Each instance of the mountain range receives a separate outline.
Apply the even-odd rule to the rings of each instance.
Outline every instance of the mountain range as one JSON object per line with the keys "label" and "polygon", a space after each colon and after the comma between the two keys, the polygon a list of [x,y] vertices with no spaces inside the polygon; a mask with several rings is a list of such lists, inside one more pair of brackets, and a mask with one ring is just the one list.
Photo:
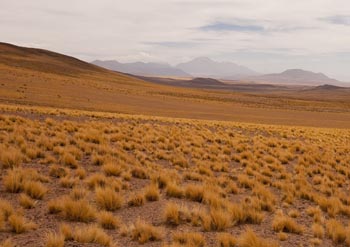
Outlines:
{"label": "mountain range", "polygon": [[121,63],[117,61],[113,60],[108,60],[104,61],[98,60],[91,62],[98,66],[115,71],[131,74],[146,76],[151,76],[155,75],[160,76],[166,76],[187,77],[191,77],[192,75],[181,70],[182,69],[175,68],[165,63],[146,63],[142,62],[126,63]]}
{"label": "mountain range", "polygon": [[259,75],[258,73],[246,67],[230,62],[217,62],[205,57],[199,57],[185,63],[181,63],[175,66],[172,66],[166,63],[145,63],[141,62],[127,63],[121,63],[115,60],[96,60],[91,63],[111,70],[143,76],[164,76],[187,77],[209,77],[219,79],[238,79],[243,77]]}
{"label": "mountain range", "polygon": [[257,82],[274,83],[289,84],[308,85],[312,85],[333,84],[339,84],[340,82],[334,79],[330,78],[324,74],[322,73],[315,73],[313,72],[300,69],[288,69],[281,73],[266,74],[249,78],[253,81]]}
{"label": "mountain range", "polygon": [[266,74],[261,74],[244,66],[231,62],[218,62],[206,57],[199,57],[187,62],[172,66],[166,63],[145,63],[141,62],[127,63],[123,63],[113,60],[105,60],[107,61],[97,60],[93,61],[92,64],[108,69],[125,73],[141,76],[179,77],[184,78],[202,77],[226,80],[235,80],[262,83],[296,85],[314,85],[331,84],[344,86],[344,83],[329,77],[322,73],[317,73],[300,69],[289,69],[280,73]]}

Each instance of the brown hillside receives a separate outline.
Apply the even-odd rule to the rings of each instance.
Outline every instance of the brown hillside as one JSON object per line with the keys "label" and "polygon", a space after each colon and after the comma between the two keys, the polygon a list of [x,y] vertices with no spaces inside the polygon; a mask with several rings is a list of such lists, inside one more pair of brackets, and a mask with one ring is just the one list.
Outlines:
{"label": "brown hillside", "polygon": [[30,105],[36,105],[91,110],[175,117],[239,121],[261,123],[286,124],[331,127],[350,127],[350,100],[330,99],[323,97],[318,97],[317,93],[313,93],[312,97],[297,98],[293,95],[275,92],[262,94],[202,89],[183,88],[151,83],[120,73],[110,71],[68,56],[41,49],[25,48],[3,43],[0,43],[0,102]]}

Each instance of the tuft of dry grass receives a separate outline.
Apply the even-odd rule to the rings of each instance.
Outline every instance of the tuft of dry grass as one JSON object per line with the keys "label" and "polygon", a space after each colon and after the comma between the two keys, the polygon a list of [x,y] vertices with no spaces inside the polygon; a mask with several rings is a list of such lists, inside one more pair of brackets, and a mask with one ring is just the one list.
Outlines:
{"label": "tuft of dry grass", "polygon": [[134,195],[132,195],[130,199],[128,201],[128,206],[134,207],[138,207],[143,205],[145,202],[145,198],[144,194],[140,193]]}
{"label": "tuft of dry grass", "polygon": [[325,232],[324,228],[321,224],[317,223],[314,223],[311,228],[313,233],[313,236],[317,238],[322,239],[324,236]]}
{"label": "tuft of dry grass", "polygon": [[76,156],[74,156],[70,153],[65,152],[61,158],[60,159],[61,163],[66,166],[70,168],[75,169],[78,167],[78,163],[75,157]]}
{"label": "tuft of dry grass", "polygon": [[168,203],[165,207],[163,215],[164,219],[164,220],[167,224],[174,225],[179,225],[180,223],[180,211],[178,205],[177,205],[174,203]]}
{"label": "tuft of dry grass", "polygon": [[144,168],[140,167],[136,167],[132,169],[131,173],[133,177],[141,179],[145,179],[149,178],[149,177],[146,170]]}
{"label": "tuft of dry grass", "polygon": [[172,183],[167,184],[166,189],[166,194],[168,197],[181,198],[183,197],[184,193],[183,189],[178,185],[172,182]]}
{"label": "tuft of dry grass", "polygon": [[6,150],[1,150],[0,157],[0,163],[2,168],[5,169],[17,167],[20,165],[23,159],[23,156],[20,151],[14,148],[10,148]]}
{"label": "tuft of dry grass", "polygon": [[104,211],[99,213],[97,218],[99,223],[102,228],[107,229],[117,229],[120,224],[120,219],[114,216],[111,212]]}
{"label": "tuft of dry grass", "polygon": [[0,198],[0,219],[7,220],[13,213],[14,215],[14,209],[10,202],[7,201]]}
{"label": "tuft of dry grass", "polygon": [[35,199],[42,199],[47,192],[47,189],[42,183],[34,181],[28,181],[24,183],[24,192],[32,198]]}
{"label": "tuft of dry grass", "polygon": [[229,216],[228,218],[229,213],[225,210],[219,209],[211,209],[209,213],[210,214],[203,214],[201,218],[202,218],[202,225],[204,230],[207,231],[222,231],[231,226],[232,222],[230,218]]}
{"label": "tuft of dry grass", "polygon": [[218,233],[217,235],[217,239],[219,247],[235,247],[237,243],[237,239],[232,235],[228,233]]}
{"label": "tuft of dry grass", "polygon": [[60,225],[59,229],[59,233],[63,235],[64,236],[64,240],[71,241],[69,240],[74,240],[74,238],[73,234],[74,234],[73,230],[71,226],[65,223],[64,223]]}
{"label": "tuft of dry grass", "polygon": [[159,190],[157,186],[153,184],[149,185],[145,190],[145,197],[147,201],[158,201],[160,197],[160,195]]}
{"label": "tuft of dry grass", "polygon": [[162,239],[163,237],[163,231],[160,229],[140,220],[137,220],[132,229],[131,234],[132,238],[134,241],[138,241],[138,243],[143,244],[150,241],[158,241]]}
{"label": "tuft of dry grass", "polygon": [[53,165],[50,167],[49,174],[49,175],[55,178],[59,178],[64,177],[69,174],[68,173],[67,168],[62,167],[58,165]]}
{"label": "tuft of dry grass", "polygon": [[98,227],[94,225],[87,225],[89,226],[80,227],[76,227],[73,236],[75,241],[79,242],[80,243],[94,243],[99,244],[103,246],[110,246],[112,241],[111,237],[101,229]]}
{"label": "tuft of dry grass", "polygon": [[334,243],[339,244],[343,243],[347,238],[347,232],[345,228],[341,223],[334,219],[332,219],[326,222],[326,229],[327,235]]}
{"label": "tuft of dry grass", "polygon": [[234,224],[242,224],[246,223],[251,224],[259,224],[263,221],[264,216],[261,212],[254,208],[248,205],[243,204],[243,205],[236,204],[232,204],[228,209],[229,212],[232,220]]}
{"label": "tuft of dry grass", "polygon": [[62,211],[64,218],[71,221],[90,222],[95,219],[95,214],[96,216],[95,209],[91,206],[90,206],[89,202],[85,200],[72,200],[71,198],[65,197],[58,201],[59,205],[53,210],[58,212]]}
{"label": "tuft of dry grass", "polygon": [[108,161],[110,162],[105,163],[102,167],[103,172],[108,176],[120,176],[123,171],[123,170],[121,166],[114,163],[115,162]]}
{"label": "tuft of dry grass", "polygon": [[7,174],[3,178],[3,183],[7,192],[16,193],[18,193],[22,191],[24,186],[24,175],[21,168],[16,168],[15,169],[9,170]]}
{"label": "tuft of dry grass", "polygon": [[45,246],[48,247],[64,247],[65,237],[62,233],[50,232],[49,232],[46,237],[46,241]]}
{"label": "tuft of dry grass", "polygon": [[20,234],[26,232],[30,230],[36,229],[37,225],[36,224],[32,222],[28,222],[24,217],[18,214],[12,214],[8,219],[8,221],[11,231],[17,234]]}
{"label": "tuft of dry grass", "polygon": [[241,247],[278,247],[278,244],[275,242],[271,240],[267,240],[256,235],[252,230],[248,228],[244,233],[239,236],[238,241],[238,246]]}
{"label": "tuft of dry grass", "polygon": [[303,227],[295,222],[293,219],[287,216],[277,214],[274,219],[272,223],[273,230],[277,232],[283,232],[301,234],[303,231]]}
{"label": "tuft of dry grass", "polygon": [[95,191],[95,199],[98,206],[103,209],[110,211],[114,211],[120,208],[121,208],[122,205],[124,200],[123,201],[123,197],[110,188],[96,188]]}
{"label": "tuft of dry grass", "polygon": [[185,194],[186,198],[191,200],[194,201],[198,202],[202,202],[204,198],[204,190],[203,186],[190,184],[186,186],[185,190]]}
{"label": "tuft of dry grass", "polygon": [[288,239],[288,235],[284,232],[278,232],[278,234],[277,235],[279,240],[282,241],[286,241]]}
{"label": "tuft of dry grass", "polygon": [[19,203],[22,207],[26,209],[30,209],[34,208],[36,203],[32,198],[25,194],[20,194],[19,199]]}
{"label": "tuft of dry grass", "polygon": [[7,239],[5,240],[0,243],[0,247],[15,247],[15,245],[11,239]]}
{"label": "tuft of dry grass", "polygon": [[178,244],[182,246],[200,247],[204,247],[205,245],[205,240],[203,236],[199,233],[191,232],[184,233],[180,232],[182,233],[174,233],[173,236],[173,241]]}

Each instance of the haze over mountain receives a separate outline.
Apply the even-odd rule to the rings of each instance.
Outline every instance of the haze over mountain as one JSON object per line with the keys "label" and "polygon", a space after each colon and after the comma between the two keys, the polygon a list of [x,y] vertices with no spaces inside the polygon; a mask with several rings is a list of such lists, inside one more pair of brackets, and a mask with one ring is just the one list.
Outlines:
{"label": "haze over mountain", "polygon": [[246,67],[230,62],[217,62],[205,57],[199,57],[185,63],[181,63],[174,67],[165,63],[145,63],[141,62],[127,63],[123,63],[113,60],[105,60],[107,61],[96,60],[91,63],[112,70],[132,74],[146,76],[167,76],[190,77],[207,77],[219,79],[239,79],[248,76],[253,76],[258,75],[258,73]]}
{"label": "haze over mountain", "polygon": [[300,69],[289,69],[279,73],[268,74],[252,77],[251,76],[250,80],[258,82],[274,83],[281,84],[312,85],[333,84],[337,84],[342,83],[337,80],[330,78],[322,73],[316,73]]}
{"label": "haze over mountain", "polygon": [[188,62],[177,64],[176,68],[180,69],[196,77],[209,77],[221,79],[237,79],[248,76],[258,75],[258,73],[244,66],[242,66],[232,62],[218,62],[214,61],[209,58],[205,57],[200,57],[192,60]]}
{"label": "haze over mountain", "polygon": [[108,60],[104,61],[96,60],[91,63],[101,67],[109,69],[115,71],[132,74],[138,75],[149,76],[168,76],[187,77],[191,77],[191,75],[179,69],[173,67],[168,64],[164,63],[146,63],[142,62],[126,63],[121,63],[115,60]]}
{"label": "haze over mountain", "polygon": [[98,60],[93,61],[92,64],[115,71],[142,76],[195,77],[193,78],[200,77],[229,80],[238,80],[255,82],[260,83],[299,85],[316,85],[330,84],[344,86],[349,86],[348,84],[329,77],[322,73],[317,73],[301,69],[289,69],[280,73],[264,74],[260,75],[253,70],[232,62],[217,62],[205,57],[200,57],[184,63],[181,63],[174,67],[166,63],[145,63],[141,62],[127,63],[123,63],[113,60],[108,60],[104,61]]}

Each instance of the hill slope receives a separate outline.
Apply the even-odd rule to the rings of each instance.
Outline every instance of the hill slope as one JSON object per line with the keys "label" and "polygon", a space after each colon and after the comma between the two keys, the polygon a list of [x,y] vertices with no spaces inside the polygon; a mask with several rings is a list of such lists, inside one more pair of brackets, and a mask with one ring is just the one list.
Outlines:
{"label": "hill slope", "polygon": [[295,99],[288,96],[275,93],[270,97],[267,91],[264,95],[202,89],[182,88],[148,82],[134,77],[100,68],[72,57],[40,49],[26,48],[0,43],[0,103],[13,104],[36,105],[102,111],[174,117],[193,118],[279,124],[350,127],[350,97],[345,97],[343,101],[335,100],[327,101],[324,96],[319,101],[316,94],[312,99]]}

